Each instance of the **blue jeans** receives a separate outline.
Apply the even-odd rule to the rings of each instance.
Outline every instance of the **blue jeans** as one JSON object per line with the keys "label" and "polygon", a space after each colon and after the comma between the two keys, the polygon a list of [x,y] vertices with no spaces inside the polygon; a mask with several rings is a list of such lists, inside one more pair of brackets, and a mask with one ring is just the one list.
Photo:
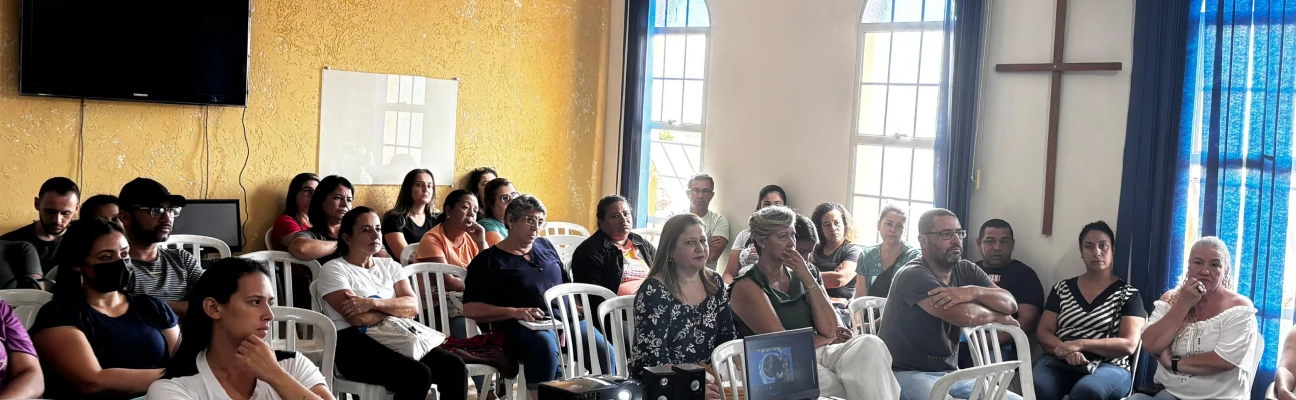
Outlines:
{"label": "blue jeans", "polygon": [[1108,363],[1101,363],[1094,373],[1087,375],[1064,371],[1048,367],[1049,360],[1057,360],[1053,355],[1044,355],[1033,365],[1034,384],[1037,398],[1041,400],[1059,400],[1066,396],[1073,400],[1115,400],[1123,398],[1129,391],[1132,377],[1129,371],[1121,367]]}
{"label": "blue jeans", "polygon": [[[522,362],[528,390],[537,390],[539,384],[560,378],[559,363],[561,359],[558,339],[553,330],[537,331],[529,329],[511,321],[494,324],[505,336],[505,351]],[[598,360],[608,374],[615,374],[612,355],[612,349],[598,329],[591,329],[587,321],[581,321],[582,335],[593,334],[596,342],[597,351],[593,352],[586,348],[584,353],[586,357],[584,367],[591,370],[589,354],[597,354]],[[574,357],[575,349],[568,349]]]}
{"label": "blue jeans", "polygon": [[1135,394],[1128,398],[1128,400],[1178,400],[1175,396],[1171,395],[1168,391],[1163,390],[1154,396],[1150,396],[1139,393],[1135,393]]}
{"label": "blue jeans", "polygon": [[[902,400],[929,400],[933,388],[938,380],[948,373],[945,372],[894,371],[894,373],[900,387]],[[970,397],[974,388],[975,380],[965,380],[957,383],[950,388],[948,395],[958,399],[966,399]],[[1006,393],[1005,399],[1022,400],[1021,396],[1010,391]]]}

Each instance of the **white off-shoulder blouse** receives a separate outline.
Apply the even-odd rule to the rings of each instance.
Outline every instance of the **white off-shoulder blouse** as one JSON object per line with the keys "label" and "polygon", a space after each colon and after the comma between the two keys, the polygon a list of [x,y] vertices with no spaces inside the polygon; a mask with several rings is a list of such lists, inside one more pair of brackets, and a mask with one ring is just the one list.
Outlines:
{"label": "white off-shoulder blouse", "polygon": [[[1188,324],[1175,338],[1170,348],[1172,355],[1186,357],[1213,352],[1237,367],[1228,371],[1213,375],[1191,375],[1174,373],[1168,368],[1158,368],[1154,380],[1165,386],[1165,390],[1180,400],[1217,399],[1251,399],[1251,386],[1263,348],[1263,342],[1259,334],[1255,315],[1257,310],[1251,306],[1239,305],[1231,308],[1209,319]],[[1168,311],[1171,305],[1163,301],[1156,301],[1154,310],[1148,324],[1158,322]]]}

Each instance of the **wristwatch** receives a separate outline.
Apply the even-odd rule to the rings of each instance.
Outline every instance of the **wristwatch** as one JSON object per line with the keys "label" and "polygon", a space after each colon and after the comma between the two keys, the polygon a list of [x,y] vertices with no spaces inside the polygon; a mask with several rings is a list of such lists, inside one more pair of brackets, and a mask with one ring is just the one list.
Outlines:
{"label": "wristwatch", "polygon": [[1173,356],[1171,359],[1171,368],[1174,373],[1179,373],[1178,366],[1179,361],[1181,360],[1181,356]]}

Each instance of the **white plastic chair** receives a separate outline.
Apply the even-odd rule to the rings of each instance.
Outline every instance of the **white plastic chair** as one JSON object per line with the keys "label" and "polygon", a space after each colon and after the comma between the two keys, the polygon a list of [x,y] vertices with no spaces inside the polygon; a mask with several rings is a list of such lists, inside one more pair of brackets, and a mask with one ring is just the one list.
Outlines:
{"label": "white plastic chair", "polygon": [[586,228],[577,224],[566,222],[556,222],[552,221],[546,223],[540,235],[545,237],[553,235],[571,235],[585,237],[590,236],[590,231]]}
{"label": "white plastic chair", "polygon": [[24,328],[30,328],[31,324],[41,307],[52,299],[52,293],[41,290],[33,289],[6,289],[0,291],[0,299],[12,307],[14,311]]}
{"label": "white plastic chair", "polygon": [[633,310],[635,296],[627,295],[606,300],[598,306],[598,321],[608,328],[604,333],[604,337],[609,339],[615,351],[615,363],[617,375],[622,376],[630,376],[628,361],[635,338]]}
{"label": "white plastic chair", "polygon": [[[395,396],[386,390],[383,386],[350,381],[340,376],[338,372],[334,371],[334,374],[329,377],[334,383],[330,387],[335,395],[340,399],[344,393],[359,395],[361,399],[391,399]],[[313,280],[309,288],[312,299],[312,303],[318,303],[327,307],[318,291],[318,280]],[[329,329],[334,331],[336,337],[336,331],[330,319]],[[274,333],[274,325],[272,325],[272,336]],[[289,324],[289,328],[292,329],[293,325]],[[290,337],[296,337],[290,334]]]}
{"label": "white plastic chair", "polygon": [[273,250],[276,248],[272,244],[272,238],[273,226],[267,230],[264,237],[264,241],[266,246],[266,250]]}
{"label": "white plastic chair", "polygon": [[403,266],[407,266],[414,263],[414,258],[417,253],[420,243],[414,243],[408,245],[404,248],[399,256],[398,262]]}
{"label": "white plastic chair", "polygon": [[[271,274],[272,283],[281,300],[279,304],[294,305],[294,293],[292,289],[293,275],[292,264],[305,265],[311,273],[311,280],[318,279],[321,267],[320,262],[313,260],[308,261],[296,258],[287,252],[279,251],[260,251],[242,255],[241,258],[249,259],[267,263]],[[312,296],[310,310],[320,311],[318,297]]]}
{"label": "white plastic chair", "polygon": [[657,247],[660,240],[661,234],[660,228],[642,228],[638,229],[633,229],[631,232],[641,236],[649,243],[656,247]]}
{"label": "white plastic chair", "polygon": [[[569,283],[552,287],[545,292],[545,303],[550,315],[559,316],[553,309],[553,303],[557,299],[561,318],[557,321],[564,327],[571,327],[561,336],[570,356],[563,360],[563,378],[568,379],[590,375],[602,375],[604,370],[596,354],[586,354],[587,347],[591,352],[597,352],[596,340],[592,330],[600,328],[596,318],[586,318],[585,323],[589,324],[590,334],[585,336],[579,328],[580,316],[577,305],[592,305],[590,297],[595,296],[607,300],[615,298],[616,294],[607,289],[597,285],[577,283]],[[588,374],[578,372],[584,370],[584,359],[590,357],[590,370]]]}
{"label": "white plastic chair", "polygon": [[865,334],[877,335],[879,330],[877,322],[881,317],[886,304],[887,299],[882,297],[865,296],[853,299],[849,303],[848,308],[854,322],[854,332],[856,335]]}
{"label": "white plastic chair", "polygon": [[[744,391],[743,381],[745,377],[742,371],[746,366],[744,341],[740,339],[735,339],[724,343],[714,349],[711,357],[712,365],[715,369],[722,398],[729,400],[736,400],[742,398],[749,398]],[[726,393],[731,394],[726,397]]]}
{"label": "white plastic chair", "polygon": [[[267,335],[272,348],[281,348],[285,351],[302,353],[316,363],[321,373],[326,378],[326,385],[330,388],[334,387],[334,372],[337,341],[337,332],[331,320],[320,312],[291,307],[282,307],[276,306],[271,308],[274,315],[273,321],[286,323],[291,326],[297,324],[302,324],[314,327],[316,331],[320,331],[322,337],[311,340],[309,344],[299,343],[295,336],[291,336],[281,339],[273,335]],[[280,347],[276,347],[274,342],[282,340],[284,344]],[[310,356],[317,355],[318,359]]]}
{"label": "white plastic chair", "polygon": [[995,323],[991,323],[975,327],[962,328],[963,335],[967,337],[967,344],[975,366],[987,365],[1003,361],[1003,357],[998,332],[1006,332],[1012,337],[1017,359],[1024,362],[1019,363],[1020,379],[1023,399],[1035,399],[1035,394],[1029,341],[1025,333],[1019,327]]}
{"label": "white plastic chair", "polygon": [[[415,263],[404,267],[409,276],[409,282],[420,304],[415,320],[441,332],[451,337],[448,294],[444,289],[446,274],[462,279],[466,277],[466,270],[453,265],[440,263]],[[483,376],[489,382],[498,377],[498,372],[495,368],[482,364],[467,364],[468,377]],[[477,387],[479,400],[485,400],[490,389]],[[511,384],[511,380],[505,380],[506,394]],[[466,332],[470,328],[476,329],[475,323],[465,327]],[[428,309],[429,304],[437,304],[436,309]],[[434,283],[435,287],[427,287]],[[423,290],[429,288],[436,290]],[[420,279],[424,284],[420,285]]]}
{"label": "white plastic chair", "polygon": [[[1001,400],[1005,398],[1009,390],[1008,386],[1012,379],[1018,366],[1024,362],[1018,361],[1010,361],[985,365],[951,372],[937,380],[932,389],[929,399],[934,400],[946,400],[950,389],[958,382],[975,379],[975,384],[971,394],[967,400]],[[1034,399],[1034,395],[1022,397],[1026,399]]]}
{"label": "white plastic chair", "polygon": [[213,248],[217,250],[221,258],[227,258],[233,256],[228,244],[219,239],[212,237],[197,235],[174,234],[169,236],[164,245],[167,248],[173,248],[188,251],[193,255],[195,259],[201,261],[203,248]]}
{"label": "white plastic chair", "polygon": [[587,237],[571,235],[552,235],[545,237],[555,248],[563,264],[564,268],[570,269],[572,258],[576,249]]}

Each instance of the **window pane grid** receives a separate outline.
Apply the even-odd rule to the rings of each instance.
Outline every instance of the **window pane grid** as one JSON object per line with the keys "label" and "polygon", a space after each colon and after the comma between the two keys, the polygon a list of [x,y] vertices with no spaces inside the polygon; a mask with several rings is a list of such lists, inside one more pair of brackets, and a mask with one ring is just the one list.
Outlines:
{"label": "window pane grid", "polygon": [[685,192],[688,179],[700,171],[706,112],[706,72],[709,35],[709,14],[704,0],[653,0],[655,18],[649,60],[653,65],[649,70],[651,87],[646,105],[650,107],[650,120],[643,125],[649,139],[648,159],[650,175],[641,180],[648,193],[648,201],[641,224],[660,225],[672,213],[687,210],[689,202]]}

